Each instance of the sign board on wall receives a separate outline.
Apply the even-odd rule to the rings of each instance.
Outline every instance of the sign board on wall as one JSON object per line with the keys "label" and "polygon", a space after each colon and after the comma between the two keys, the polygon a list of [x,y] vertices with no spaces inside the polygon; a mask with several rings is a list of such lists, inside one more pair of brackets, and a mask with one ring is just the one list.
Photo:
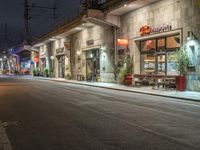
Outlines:
{"label": "sign board on wall", "polygon": [[117,45],[120,46],[128,46],[129,43],[127,39],[118,39],[117,41]]}
{"label": "sign board on wall", "polygon": [[86,40],[86,45],[89,46],[95,45],[94,44],[94,40],[92,39],[87,41]]}
{"label": "sign board on wall", "polygon": [[168,24],[167,25],[163,25],[158,27],[153,27],[146,25],[142,27],[141,27],[139,31],[140,31],[140,35],[143,36],[152,34],[156,34],[169,31],[172,30],[172,26]]}
{"label": "sign board on wall", "polygon": [[64,48],[60,48],[56,49],[56,55],[59,55],[64,54]]}
{"label": "sign board on wall", "polygon": [[64,46],[66,50],[70,50],[71,49],[70,44],[70,42],[64,42]]}

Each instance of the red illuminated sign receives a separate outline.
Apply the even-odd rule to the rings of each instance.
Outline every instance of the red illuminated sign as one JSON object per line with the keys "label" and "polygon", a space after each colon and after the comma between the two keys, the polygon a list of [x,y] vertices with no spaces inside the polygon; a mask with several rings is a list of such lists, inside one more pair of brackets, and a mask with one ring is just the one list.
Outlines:
{"label": "red illuminated sign", "polygon": [[128,46],[129,43],[127,39],[118,39],[117,41],[117,45],[120,46]]}
{"label": "red illuminated sign", "polygon": [[39,58],[37,57],[38,56],[34,57],[34,62],[37,63],[39,62]]}
{"label": "red illuminated sign", "polygon": [[172,30],[172,26],[170,24],[166,24],[166,25],[159,26],[157,27],[153,27],[147,26],[147,25],[140,28],[140,32],[141,36],[152,34],[157,34],[162,32],[166,32]]}
{"label": "red illuminated sign", "polygon": [[150,34],[152,29],[151,28],[150,26],[144,26],[140,28],[140,32],[141,36],[148,35]]}

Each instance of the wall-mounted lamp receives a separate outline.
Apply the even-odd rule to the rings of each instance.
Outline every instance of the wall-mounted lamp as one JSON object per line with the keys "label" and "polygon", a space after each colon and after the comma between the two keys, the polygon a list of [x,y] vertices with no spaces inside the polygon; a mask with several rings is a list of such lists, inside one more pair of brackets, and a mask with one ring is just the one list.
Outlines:
{"label": "wall-mounted lamp", "polygon": [[90,57],[93,58],[93,54],[90,54]]}
{"label": "wall-mounted lamp", "polygon": [[50,59],[53,60],[55,59],[54,56],[51,56]]}
{"label": "wall-mounted lamp", "polygon": [[77,51],[76,53],[77,55],[81,55],[81,51]]}

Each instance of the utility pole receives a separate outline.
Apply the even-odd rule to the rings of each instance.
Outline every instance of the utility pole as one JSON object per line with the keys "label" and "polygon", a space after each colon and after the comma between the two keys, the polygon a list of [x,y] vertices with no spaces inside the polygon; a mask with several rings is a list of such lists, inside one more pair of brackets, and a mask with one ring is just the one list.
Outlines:
{"label": "utility pole", "polygon": [[4,39],[5,45],[6,47],[8,43],[7,32],[7,23],[5,23],[4,26]]}
{"label": "utility pole", "polygon": [[29,40],[29,18],[30,20],[29,15],[29,9],[28,0],[24,0],[24,42],[25,46],[27,43],[28,45],[30,41]]}
{"label": "utility pole", "polygon": [[55,21],[56,17],[56,11],[58,8],[57,9],[57,4],[55,1],[54,6],[54,7],[38,6],[37,4],[37,6],[33,4],[31,5],[29,5],[28,0],[24,0],[24,44],[26,45],[30,44],[30,35],[29,24],[29,20],[33,18],[30,15],[30,10],[35,9],[40,9],[53,10],[53,18]]}
{"label": "utility pole", "polygon": [[56,10],[58,9],[57,6],[57,2],[54,3],[53,12],[53,19],[55,22],[56,18]]}

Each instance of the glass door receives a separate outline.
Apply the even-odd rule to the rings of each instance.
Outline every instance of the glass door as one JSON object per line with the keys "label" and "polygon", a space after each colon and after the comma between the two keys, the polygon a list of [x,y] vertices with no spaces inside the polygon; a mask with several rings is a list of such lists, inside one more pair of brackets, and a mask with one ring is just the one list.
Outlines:
{"label": "glass door", "polygon": [[93,79],[93,63],[92,59],[89,59],[89,57],[86,61],[86,75],[87,81],[92,81]]}
{"label": "glass door", "polygon": [[97,49],[93,49],[95,50],[91,50],[86,53],[86,77],[88,81],[97,81],[97,79],[100,75],[100,63],[99,54],[99,50]]}
{"label": "glass door", "polygon": [[61,56],[59,56],[58,61],[58,77],[60,78],[64,78],[65,74],[65,56],[63,55]]}
{"label": "glass door", "polygon": [[157,68],[158,74],[163,75],[167,74],[166,73],[166,58],[165,54],[160,54],[158,55],[157,56]]}

